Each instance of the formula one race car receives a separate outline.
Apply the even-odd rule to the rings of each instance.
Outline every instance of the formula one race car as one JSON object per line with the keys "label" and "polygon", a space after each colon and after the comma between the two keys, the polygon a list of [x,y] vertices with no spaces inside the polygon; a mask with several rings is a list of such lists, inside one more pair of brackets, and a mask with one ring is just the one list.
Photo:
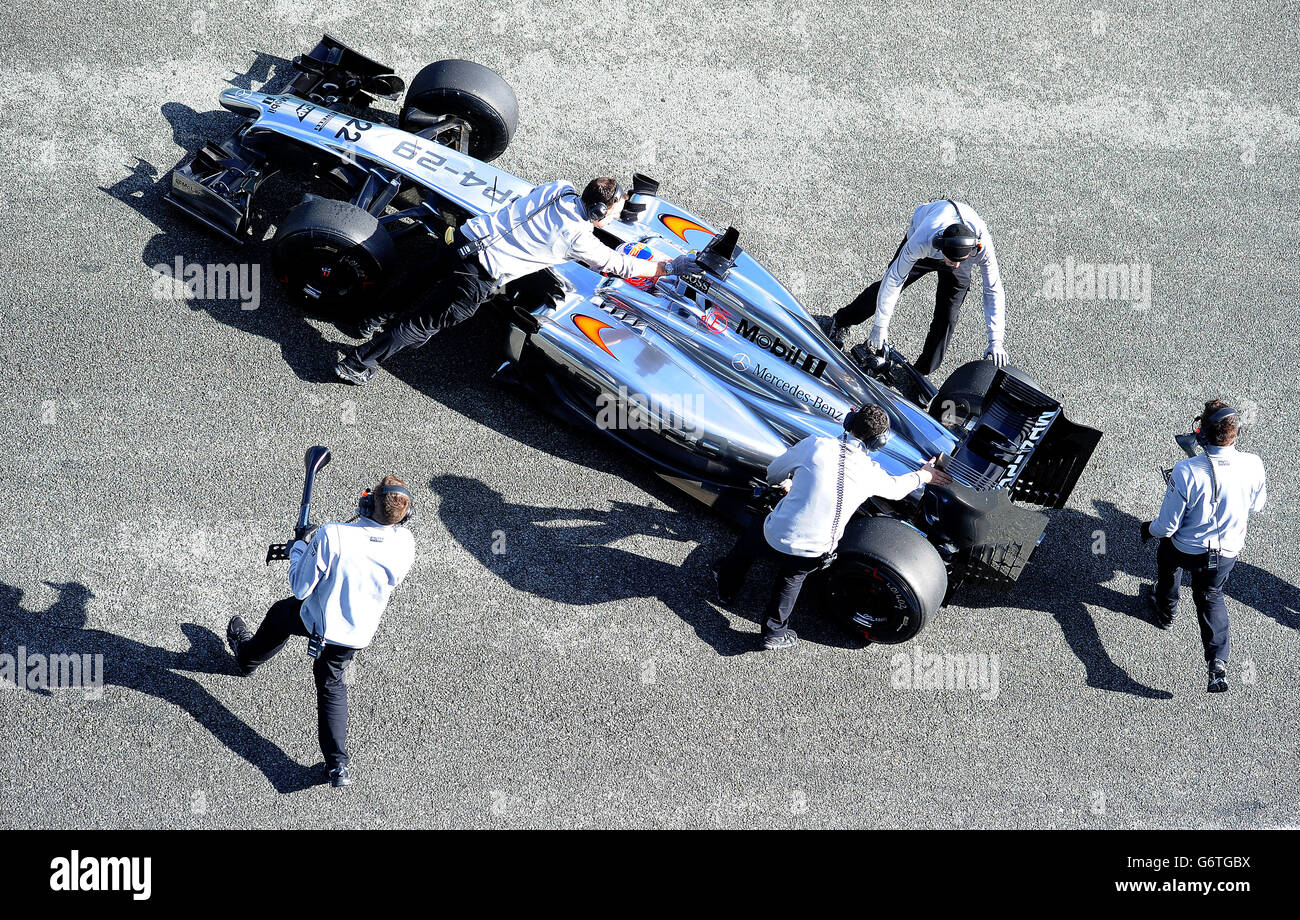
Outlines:
{"label": "formula one race car", "polygon": [[[595,428],[647,460],[661,476],[720,511],[737,516],[763,510],[756,484],[771,460],[808,434],[840,435],[847,410],[871,401],[890,415],[893,437],[872,455],[891,474],[916,470],[931,456],[942,456],[954,485],[925,487],[897,502],[873,500],[857,511],[823,580],[825,605],[872,642],[897,643],[915,637],[961,583],[1009,586],[1018,578],[1044,536],[1047,515],[1017,503],[1063,507],[1102,434],[1067,421],[1060,405],[1022,371],[977,361],[957,368],[936,392],[894,351],[852,360],[832,344],[793,296],[743,250],[734,227],[718,233],[703,220],[659,198],[659,182],[636,174],[622,217],[597,233],[609,245],[669,257],[696,251],[699,272],[638,285],[569,262],[514,285],[498,299],[511,324],[501,374],[537,393],[548,409]],[[488,164],[505,150],[518,119],[514,92],[497,73],[469,61],[442,61],[425,66],[406,90],[397,127],[382,124],[382,113],[363,109],[375,95],[397,100],[404,85],[390,70],[326,35],[313,51],[294,60],[297,75],[284,93],[226,89],[219,102],[246,119],[225,144],[207,146],[175,168],[170,201],[237,242],[250,236],[250,203],[263,179],[287,167],[332,181],[337,198],[306,197],[278,227],[271,247],[276,273],[293,299],[317,312],[359,318],[372,311],[394,271],[394,239],[413,232],[447,240],[450,228],[528,193],[534,184]]]}

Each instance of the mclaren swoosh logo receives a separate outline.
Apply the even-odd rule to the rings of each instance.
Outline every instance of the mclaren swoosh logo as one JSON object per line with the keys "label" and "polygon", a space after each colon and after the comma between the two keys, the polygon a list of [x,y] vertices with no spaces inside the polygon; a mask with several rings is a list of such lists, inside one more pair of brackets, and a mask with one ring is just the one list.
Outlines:
{"label": "mclaren swoosh logo", "polygon": [[612,327],[608,324],[592,317],[580,314],[575,314],[572,321],[583,334],[604,351],[617,359],[616,355],[606,346],[601,337],[601,332]]}
{"label": "mclaren swoosh logo", "polygon": [[660,217],[662,223],[673,233],[686,243],[685,232],[689,230],[697,230],[702,231],[712,236],[715,232],[692,220],[680,216],[668,214]]}

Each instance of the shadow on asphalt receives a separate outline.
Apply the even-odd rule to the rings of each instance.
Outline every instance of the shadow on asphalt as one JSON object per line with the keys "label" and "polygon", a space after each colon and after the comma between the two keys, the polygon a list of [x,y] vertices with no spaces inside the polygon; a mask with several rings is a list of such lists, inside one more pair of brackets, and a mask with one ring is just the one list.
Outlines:
{"label": "shadow on asphalt", "polygon": [[[1172,698],[1172,694],[1137,682],[1110,657],[1098,633],[1095,617],[1126,616],[1150,631],[1150,642],[1163,642],[1168,634],[1158,628],[1141,595],[1119,592],[1105,584],[1121,573],[1150,582],[1155,578],[1155,541],[1143,546],[1138,535],[1142,521],[1106,501],[1094,501],[1095,515],[1072,509],[1052,512],[1046,539],[1019,581],[1007,595],[976,591],[957,598],[965,606],[1012,606],[1049,613],[1055,618],[1072,652],[1085,666],[1088,687],[1158,699]],[[1260,568],[1239,560],[1230,577],[1226,593],[1238,603],[1293,629],[1300,628],[1300,591]],[[1197,617],[1188,587],[1184,589],[1178,621],[1172,629],[1196,629]],[[1202,666],[1198,661],[1188,663],[1189,668]],[[1106,552],[1093,552],[1101,544]]]}
{"label": "shadow on asphalt", "polygon": [[[176,653],[97,629],[87,628],[87,604],[94,595],[88,587],[77,582],[45,583],[59,592],[56,601],[44,612],[29,611],[22,606],[23,590],[0,582],[0,648],[13,655],[21,645],[29,654],[102,656],[104,686],[116,686],[147,694],[186,711],[225,746],[260,770],[279,793],[291,793],[327,782],[323,762],[310,767],[300,764],[233,714],[195,680],[178,672],[235,675],[237,670],[221,639],[210,630],[189,622],[179,626],[191,644],[187,651]],[[36,686],[29,691],[40,695],[51,696],[51,690]],[[17,675],[20,688],[26,685],[25,675]]]}
{"label": "shadow on asphalt", "polygon": [[[697,635],[723,657],[760,650],[757,625],[763,600],[771,587],[770,566],[757,565],[746,592],[734,610],[755,624],[754,631],[737,632],[715,605],[709,563],[730,547],[711,545],[710,532],[698,514],[649,508],[617,501],[608,509],[569,509],[510,503],[488,485],[467,477],[446,475],[433,478],[429,485],[440,497],[439,513],[445,527],[464,548],[516,590],[577,607],[643,597],[656,598],[694,629]],[[635,534],[698,544],[680,566],[645,557],[612,545]],[[861,640],[809,610],[794,614],[800,636],[818,644],[857,648]],[[507,553],[492,553],[492,532],[499,529],[508,535]]]}
{"label": "shadow on asphalt", "polygon": [[[202,226],[170,205],[164,198],[172,185],[170,166],[161,175],[157,166],[137,156],[125,177],[100,190],[138,213],[161,232],[147,242],[141,254],[142,263],[158,275],[163,267],[174,277],[176,264],[223,265],[234,263],[258,267],[260,302],[255,309],[245,309],[240,298],[176,297],[176,308],[207,312],[217,322],[278,344],[285,362],[301,380],[312,384],[334,381],[335,345],[308,322],[305,314],[290,303],[272,277],[268,247],[261,241],[267,230],[300,200],[305,185],[311,186],[310,177],[272,175],[260,187],[252,216],[253,236],[241,246]],[[241,121],[241,116],[221,108],[202,113],[180,103],[168,102],[161,107],[161,113],[171,128],[175,144],[191,155],[205,144],[226,141]],[[257,82],[268,92],[287,84],[294,72],[289,60],[260,52],[248,70],[227,80],[232,86],[251,90]]]}

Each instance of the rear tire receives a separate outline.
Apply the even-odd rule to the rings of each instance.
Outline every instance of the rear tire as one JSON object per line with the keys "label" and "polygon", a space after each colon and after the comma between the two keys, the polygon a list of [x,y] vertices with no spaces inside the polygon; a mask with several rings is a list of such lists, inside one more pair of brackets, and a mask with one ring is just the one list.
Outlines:
{"label": "rear tire", "polygon": [[[956,368],[947,378],[930,404],[929,411],[932,416],[946,426],[960,429],[969,419],[977,417],[983,412],[984,402],[998,369],[994,362],[988,359],[966,363]],[[1023,370],[1008,364],[1004,369],[1008,374],[1038,388],[1037,382]]]}
{"label": "rear tire", "polygon": [[272,244],[273,268],[291,300],[306,311],[337,321],[355,321],[371,314],[392,273],[395,262],[394,244],[388,233],[370,213],[347,202],[328,199],[312,199],[295,206],[278,229]]}
{"label": "rear tire", "polygon": [[518,105],[516,94],[504,78],[486,66],[463,60],[445,60],[428,64],[412,80],[405,97],[399,123],[403,129],[414,133],[428,127],[440,116],[451,115],[463,121],[470,126],[469,155],[485,162],[493,160],[505,151],[517,127]]}
{"label": "rear tire", "polygon": [[834,615],[875,643],[896,644],[910,640],[922,631],[936,615],[947,592],[947,571],[942,559],[924,535],[903,521],[887,517],[873,516],[852,520],[839,546],[836,561],[828,573],[826,598]]}

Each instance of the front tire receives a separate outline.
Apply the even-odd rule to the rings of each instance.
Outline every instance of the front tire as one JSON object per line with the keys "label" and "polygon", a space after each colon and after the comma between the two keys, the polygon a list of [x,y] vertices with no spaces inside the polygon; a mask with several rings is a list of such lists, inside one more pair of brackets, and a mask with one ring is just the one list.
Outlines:
{"label": "front tire", "polygon": [[445,60],[428,64],[415,77],[408,88],[398,122],[404,130],[416,133],[433,125],[443,116],[451,116],[469,127],[469,155],[486,162],[493,160],[505,151],[517,127],[518,117],[517,97],[507,81],[493,70],[477,63],[463,60]]}
{"label": "front tire", "polygon": [[898,644],[914,638],[934,619],[947,593],[947,572],[942,558],[924,535],[903,521],[888,517],[870,516],[852,521],[838,547],[836,561],[828,572],[827,599],[833,614],[872,642],[883,644]]}
{"label": "front tire", "polygon": [[276,276],[284,285],[291,300],[308,312],[338,321],[355,321],[373,313],[378,300],[391,276],[395,262],[394,244],[388,233],[370,213],[347,202],[328,199],[312,199],[295,206],[278,229],[272,244],[272,261]]}

